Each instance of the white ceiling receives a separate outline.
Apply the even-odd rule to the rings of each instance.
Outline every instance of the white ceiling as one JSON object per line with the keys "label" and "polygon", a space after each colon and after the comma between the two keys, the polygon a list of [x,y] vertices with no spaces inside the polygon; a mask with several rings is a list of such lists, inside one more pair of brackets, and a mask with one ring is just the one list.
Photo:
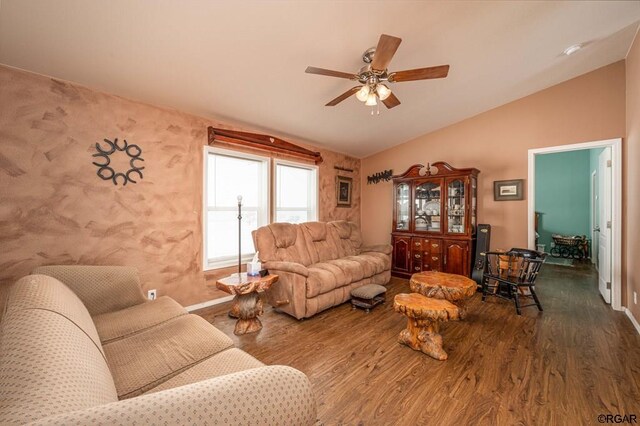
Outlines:
{"label": "white ceiling", "polygon": [[[0,0],[0,63],[76,82],[122,96],[245,125],[280,136],[304,139],[333,150],[363,157],[624,58],[636,32],[640,14],[640,1],[508,2],[331,1],[59,0]],[[383,107],[378,115],[370,116],[370,109],[352,97],[334,108],[323,105],[354,85],[352,81],[303,73],[308,65],[355,73],[360,68],[362,51],[376,44],[381,32],[404,39],[390,67],[390,71],[446,64],[452,65],[447,79],[399,83],[390,86],[403,103],[390,111]],[[560,54],[567,46],[588,42],[588,47],[569,57]]]}

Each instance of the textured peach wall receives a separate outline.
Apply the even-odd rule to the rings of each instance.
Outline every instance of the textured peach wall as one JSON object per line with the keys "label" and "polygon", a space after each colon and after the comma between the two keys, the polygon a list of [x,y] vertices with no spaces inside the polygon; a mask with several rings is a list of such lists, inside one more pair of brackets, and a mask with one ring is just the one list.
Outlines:
{"label": "textured peach wall", "polygon": [[[27,72],[0,66],[0,283],[5,285],[28,273],[37,265],[54,264],[106,264],[135,266],[139,268],[145,289],[157,288],[160,295],[170,295],[186,306],[226,295],[206,285],[217,277],[227,275],[234,268],[202,273],[202,148],[207,142],[206,126],[240,128],[235,126],[139,103]],[[337,153],[320,150],[326,161],[320,166],[320,220],[345,219],[360,221],[360,161]],[[117,186],[96,177],[96,167],[91,164],[94,144],[103,138],[117,138],[137,144],[143,149],[144,179],[135,185]],[[335,165],[354,169],[354,203],[351,209],[335,208]],[[282,137],[294,143],[310,144]]]}
{"label": "textured peach wall", "polygon": [[626,60],[626,139],[625,144],[626,150],[624,154],[626,194],[624,213],[627,219],[626,244],[627,307],[630,309],[636,320],[640,322],[640,304],[633,304],[633,291],[637,292],[638,298],[640,298],[640,244],[640,127],[640,35],[637,35]]}
{"label": "textured peach wall", "polygon": [[[507,179],[527,179],[527,149],[623,137],[625,133],[625,61],[621,61],[550,88],[363,159],[362,172],[363,177],[378,171],[391,168],[398,174],[405,171],[411,164],[446,161],[456,168],[475,167],[481,171],[479,178],[479,223],[492,223],[492,246],[505,248],[527,245],[527,201],[493,202],[493,181]],[[387,184],[363,185],[362,196],[362,209],[371,213],[362,216],[363,233],[367,243],[378,243],[390,241],[392,205],[392,184]]]}
{"label": "textured peach wall", "polygon": [[[528,149],[625,137],[625,62],[620,61],[476,116],[376,154],[362,160],[362,178],[375,172],[392,168],[396,174],[403,173],[411,164],[445,161],[458,168],[475,167],[480,170],[478,200],[479,222],[492,224],[491,248],[527,247],[527,193],[522,201],[497,202],[493,200],[493,180],[526,179],[528,168]],[[383,183],[376,185],[362,185],[362,204],[362,230],[365,243],[381,243],[390,241],[392,213],[392,183]],[[623,235],[627,232],[623,222]],[[623,286],[623,304],[625,296]]]}

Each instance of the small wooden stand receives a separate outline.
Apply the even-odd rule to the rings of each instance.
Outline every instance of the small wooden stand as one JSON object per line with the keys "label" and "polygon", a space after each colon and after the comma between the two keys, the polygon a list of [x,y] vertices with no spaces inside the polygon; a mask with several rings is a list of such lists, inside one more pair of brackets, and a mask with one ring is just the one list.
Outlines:
{"label": "small wooden stand", "polygon": [[439,333],[439,322],[460,319],[458,307],[446,300],[438,299],[431,299],[416,293],[409,294],[397,294],[394,299],[394,310],[407,317],[407,328],[400,333],[399,342],[424,353],[438,360],[445,360],[449,357],[442,347],[443,342],[442,337]]}
{"label": "small wooden stand", "polygon": [[231,310],[230,315],[238,318],[233,334],[241,335],[258,331],[262,329],[262,324],[258,317],[263,314],[263,303],[258,293],[269,289],[271,285],[278,280],[278,276],[271,274],[264,277],[248,277],[245,272],[240,275],[233,275],[219,280],[215,283],[217,288],[235,296]]}
{"label": "small wooden stand", "polygon": [[477,289],[477,283],[473,280],[464,276],[439,272],[427,271],[413,274],[410,280],[410,289],[414,292],[430,298],[441,299],[446,300],[456,305],[459,309],[460,319],[464,319],[466,315],[466,301],[476,293]]}

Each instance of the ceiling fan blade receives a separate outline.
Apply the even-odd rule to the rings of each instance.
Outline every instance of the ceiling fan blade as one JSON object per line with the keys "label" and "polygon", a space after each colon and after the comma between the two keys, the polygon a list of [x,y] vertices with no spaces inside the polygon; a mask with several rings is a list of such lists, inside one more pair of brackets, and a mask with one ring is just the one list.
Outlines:
{"label": "ceiling fan blade", "polygon": [[400,82],[420,80],[442,78],[447,77],[449,69],[449,65],[442,65],[439,66],[394,72],[390,73],[388,78],[390,82]]}
{"label": "ceiling fan blade", "polygon": [[401,104],[400,100],[392,93],[386,98],[386,99],[382,101],[387,108],[390,109]]}
{"label": "ceiling fan blade", "polygon": [[357,86],[350,89],[344,93],[332,100],[324,106],[334,106],[348,98],[357,92],[361,87],[362,86]]}
{"label": "ceiling fan blade", "polygon": [[402,40],[397,37],[382,34],[377,45],[371,66],[372,69],[379,71],[383,71],[387,68],[399,46]]}
{"label": "ceiling fan blade", "polygon": [[305,72],[311,74],[315,74],[334,77],[343,78],[353,80],[357,79],[357,75],[353,74],[337,71],[314,67],[310,66],[306,68]]}

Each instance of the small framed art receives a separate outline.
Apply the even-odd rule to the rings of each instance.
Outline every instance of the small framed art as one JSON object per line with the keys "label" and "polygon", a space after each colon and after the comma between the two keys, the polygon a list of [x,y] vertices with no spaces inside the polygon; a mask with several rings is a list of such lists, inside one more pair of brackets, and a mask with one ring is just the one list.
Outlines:
{"label": "small framed art", "polygon": [[523,188],[524,184],[524,179],[515,179],[517,180],[512,180],[494,181],[494,201],[499,201],[524,200]]}
{"label": "small framed art", "polygon": [[352,178],[348,177],[340,176],[336,176],[336,187],[337,207],[351,207],[352,187],[353,182]]}

